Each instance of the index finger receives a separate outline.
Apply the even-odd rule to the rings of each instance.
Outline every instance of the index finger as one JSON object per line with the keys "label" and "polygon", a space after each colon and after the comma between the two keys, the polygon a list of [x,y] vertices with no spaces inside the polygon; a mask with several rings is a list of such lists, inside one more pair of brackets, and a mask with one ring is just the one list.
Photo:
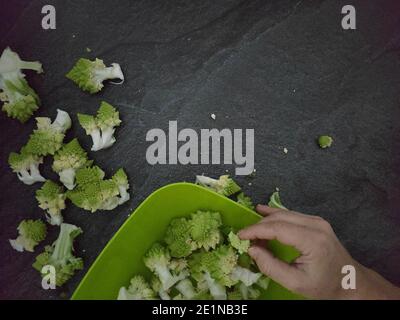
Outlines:
{"label": "index finger", "polygon": [[309,250],[309,244],[312,239],[314,231],[304,226],[299,225],[283,221],[273,221],[268,223],[260,223],[252,225],[244,229],[239,232],[239,236],[241,239],[256,240],[273,240],[275,239],[285,244],[293,246],[303,253],[303,254],[307,254]]}

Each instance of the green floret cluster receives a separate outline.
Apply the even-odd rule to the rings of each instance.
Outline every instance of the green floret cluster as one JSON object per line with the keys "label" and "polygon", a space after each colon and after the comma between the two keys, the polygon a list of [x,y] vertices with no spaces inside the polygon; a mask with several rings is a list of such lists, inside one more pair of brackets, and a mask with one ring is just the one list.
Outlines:
{"label": "green floret cluster", "polygon": [[223,225],[219,212],[198,211],[185,217],[173,219],[167,229],[163,241],[154,243],[143,257],[144,264],[153,275],[149,282],[141,275],[134,275],[128,288],[122,287],[118,295],[118,300],[139,300],[160,299],[164,300],[177,299],[189,300],[212,299],[221,300],[232,299],[256,299],[261,295],[262,291],[267,289],[269,279],[262,275],[246,252],[251,244],[248,240],[241,240],[232,230],[227,237],[223,230],[230,228]]}
{"label": "green floret cluster", "polygon": [[98,210],[112,210],[123,203],[130,199],[127,190],[129,189],[129,185],[127,177],[123,169],[119,169],[111,179],[104,179],[105,175],[104,171],[97,166],[82,168],[77,170],[76,175],[76,187],[72,190],[67,191],[67,198],[71,200],[76,206],[94,213]]}
{"label": "green floret cluster", "polygon": [[3,103],[2,110],[7,113],[8,117],[16,119],[23,123],[27,121],[39,107],[40,103],[40,99],[33,89],[31,88],[26,80],[22,70],[32,70],[38,73],[42,73],[42,67],[41,63],[37,61],[31,62],[21,60],[18,54],[9,48],[6,48],[0,57],[0,99]]}
{"label": "green floret cluster", "polygon": [[72,69],[66,74],[66,77],[71,80],[78,85],[79,88],[92,94],[99,92],[103,87],[103,81],[110,79],[120,79],[123,83],[124,77],[120,65],[116,63],[111,64],[111,67],[107,67],[102,60],[97,58],[93,61],[85,58],[80,58],[76,63]]}
{"label": "green floret cluster", "polygon": [[9,241],[12,247],[16,250],[20,252],[25,251],[33,252],[35,246],[45,239],[47,232],[46,224],[39,220],[27,220],[22,220],[19,225],[17,229],[20,235],[14,240],[10,239]]}

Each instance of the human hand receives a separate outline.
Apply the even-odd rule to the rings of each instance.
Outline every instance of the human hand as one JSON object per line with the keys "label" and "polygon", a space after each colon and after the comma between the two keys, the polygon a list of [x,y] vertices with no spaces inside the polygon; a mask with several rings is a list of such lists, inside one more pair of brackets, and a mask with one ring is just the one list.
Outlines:
{"label": "human hand", "polygon": [[[330,224],[320,217],[302,214],[297,212],[272,208],[267,206],[259,205],[256,210],[265,217],[258,223],[240,231],[239,236],[243,239],[256,240],[249,250],[250,256],[254,259],[262,272],[287,288],[308,298],[321,299],[365,299],[400,298],[400,290],[373,271],[366,268],[353,259],[337,238]],[[281,242],[295,247],[302,254],[292,264],[288,264],[273,256],[271,252],[266,249],[266,241],[276,239]],[[356,273],[356,289],[343,289],[341,284],[344,276],[341,269],[346,265],[354,266]]]}

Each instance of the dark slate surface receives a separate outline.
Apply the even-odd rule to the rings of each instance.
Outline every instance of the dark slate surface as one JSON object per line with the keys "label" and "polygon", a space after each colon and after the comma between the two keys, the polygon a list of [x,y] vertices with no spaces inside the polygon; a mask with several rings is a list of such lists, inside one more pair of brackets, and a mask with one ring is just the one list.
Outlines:
{"label": "dark slate surface", "polygon": [[[109,175],[122,165],[128,172],[134,195],[130,202],[112,212],[89,214],[70,205],[64,214],[66,221],[81,226],[85,232],[76,243],[76,252],[86,260],[86,270],[132,210],[156,188],[172,182],[193,180],[195,174],[220,175],[234,166],[193,166],[167,165],[154,168],[145,162],[146,132],[155,127],[166,128],[169,120],[178,120],[178,128],[256,128],[256,178],[237,178],[258,203],[265,201],[275,186],[279,186],[285,203],[291,208],[323,216],[332,223],[338,235],[355,258],[400,285],[399,181],[399,94],[400,90],[399,33],[400,10],[398,1],[353,0],[357,10],[357,31],[343,31],[340,26],[342,1],[237,0],[165,1],[89,1],[33,1],[12,9],[8,1],[0,0],[0,50],[9,45],[27,59],[39,59],[44,65],[45,75],[28,74],[29,79],[42,98],[43,105],[37,115],[54,117],[56,108],[63,108],[72,114],[74,125],[67,138],[77,136],[87,149],[91,140],[76,123],[76,112],[94,113],[103,98],[119,108],[124,123],[117,133],[118,142],[112,149],[89,154]],[[83,270],[63,290],[45,291],[40,288],[40,277],[31,267],[35,254],[19,254],[11,250],[7,239],[15,237],[17,224],[23,217],[43,218],[34,198],[35,186],[21,185],[5,164],[9,152],[20,149],[35,125],[33,119],[23,126],[1,114],[0,231],[0,298],[54,299],[70,296],[84,274]],[[120,62],[127,79],[123,86],[107,85],[102,93],[92,96],[82,92],[63,76],[77,59],[81,57],[102,57],[106,63]],[[42,4],[54,4],[57,10],[57,31],[43,31],[40,26]],[[335,145],[329,150],[319,150],[314,138],[326,132],[335,138]],[[58,230],[52,227],[47,243],[55,239]],[[45,176],[56,178],[46,162]],[[217,115],[216,121],[210,120],[210,112]],[[288,147],[288,155],[283,154],[282,147]]]}

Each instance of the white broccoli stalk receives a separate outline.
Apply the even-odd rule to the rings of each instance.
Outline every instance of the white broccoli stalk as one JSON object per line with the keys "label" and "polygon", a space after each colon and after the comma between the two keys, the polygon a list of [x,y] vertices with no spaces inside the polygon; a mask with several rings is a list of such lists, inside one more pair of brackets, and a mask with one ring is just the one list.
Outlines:
{"label": "white broccoli stalk", "polygon": [[232,279],[236,281],[240,281],[241,282],[248,287],[254,284],[261,278],[262,274],[253,272],[251,270],[241,267],[237,265],[233,270],[231,276]]}
{"label": "white broccoli stalk", "polygon": [[13,52],[8,46],[3,52],[0,58],[0,74],[12,72],[23,69],[32,70],[36,71],[38,73],[42,73],[43,71],[41,63],[38,61],[25,61],[21,60],[18,54],[15,52]]}
{"label": "white broccoli stalk", "polygon": [[44,182],[45,178],[40,174],[39,167],[40,164],[43,163],[43,158],[32,154],[27,152],[24,146],[19,154],[13,152],[9,155],[8,162],[13,171],[17,174],[18,179],[25,184],[31,185],[37,182]]}
{"label": "white broccoli stalk", "polygon": [[101,104],[96,116],[81,114],[78,113],[78,118],[79,122],[86,132],[86,134],[91,136],[93,142],[92,151],[97,151],[103,149],[109,148],[114,144],[116,140],[114,136],[115,128],[120,125],[121,121],[119,118],[119,113],[114,107],[107,103],[103,101]]}
{"label": "white broccoli stalk", "polygon": [[217,300],[226,300],[227,298],[226,290],[224,286],[220,284],[213,279],[208,272],[205,272],[204,277],[205,280],[209,289],[210,293],[216,301]]}
{"label": "white broccoli stalk", "polygon": [[175,287],[182,295],[184,299],[190,300],[194,298],[196,294],[195,290],[192,283],[189,279],[183,279],[185,280],[181,280]]}

